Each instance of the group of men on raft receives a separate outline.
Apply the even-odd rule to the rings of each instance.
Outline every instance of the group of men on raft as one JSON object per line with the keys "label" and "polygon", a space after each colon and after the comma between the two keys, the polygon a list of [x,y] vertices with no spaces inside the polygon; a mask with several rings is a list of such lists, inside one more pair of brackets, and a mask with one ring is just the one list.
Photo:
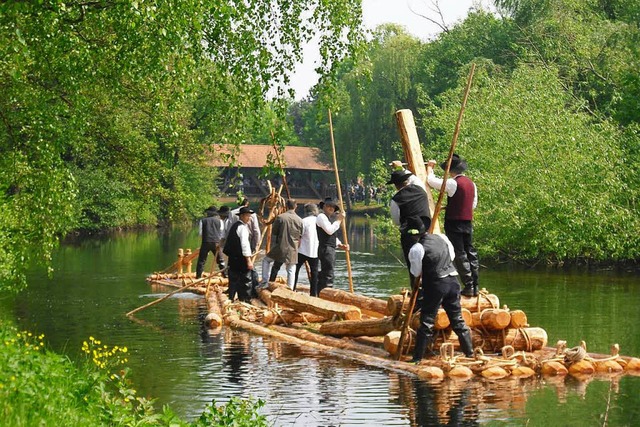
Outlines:
{"label": "group of men on raft", "polygon": [[[399,160],[389,164],[393,169],[388,185],[393,184],[397,190],[390,202],[390,211],[393,222],[399,227],[401,244],[412,286],[419,293],[420,321],[412,361],[418,363],[425,357],[435,338],[435,321],[439,307],[443,307],[458,338],[462,352],[469,358],[473,355],[471,334],[462,317],[460,296],[477,296],[479,262],[477,252],[473,245],[473,212],[477,204],[477,188],[473,181],[466,176],[467,162],[455,153],[449,167],[450,179],[436,178],[433,168],[437,163],[431,159],[427,164],[427,184],[432,188],[445,191],[448,197],[444,221],[445,234],[430,234],[431,215],[425,183],[405,168]],[[344,215],[334,201],[328,199],[318,204],[305,204],[305,218],[301,219],[295,212],[297,205],[296,200],[290,199],[286,201],[286,211],[276,217],[272,229],[272,245],[262,262],[262,284],[275,280],[275,276],[282,265],[286,266],[288,287],[295,290],[300,268],[303,264],[308,264],[312,296],[318,296],[322,289],[332,286],[336,247],[348,250],[348,245],[342,244],[337,237]],[[229,297],[247,301],[251,298],[252,283],[258,282],[253,263],[260,236],[260,231],[255,213],[244,200],[242,205],[231,211],[223,206],[219,211],[214,207],[209,208],[200,223],[202,242],[196,271],[197,277],[201,277],[208,252],[216,253],[218,266],[223,270],[224,262],[219,249],[228,256]],[[445,170],[446,162],[439,165]],[[323,211],[318,214],[318,206]],[[461,292],[460,281],[464,287]]]}

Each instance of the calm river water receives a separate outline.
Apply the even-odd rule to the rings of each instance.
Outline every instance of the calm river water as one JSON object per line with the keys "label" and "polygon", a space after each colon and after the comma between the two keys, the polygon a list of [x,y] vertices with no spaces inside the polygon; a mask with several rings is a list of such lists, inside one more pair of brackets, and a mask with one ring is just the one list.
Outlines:
{"label": "calm river water", "polygon": [[[125,232],[101,238],[91,238],[63,246],[55,257],[55,274],[51,280],[41,271],[33,271],[28,289],[12,305],[19,327],[44,334],[52,349],[79,359],[82,342],[92,335],[109,345],[129,346],[133,385],[141,395],[157,399],[158,408],[167,403],[184,418],[195,419],[212,399],[221,404],[234,396],[265,399],[264,412],[275,426],[436,426],[440,425],[569,426],[640,426],[640,376],[592,378],[585,381],[563,378],[450,381],[431,384],[401,373],[385,370],[227,328],[213,335],[201,326],[206,311],[202,298],[184,293],[138,313],[134,322],[123,314],[166,293],[168,289],[151,289],[144,276],[174,263],[178,248],[198,248],[199,240],[196,230]],[[571,348],[584,339],[590,352],[608,353],[610,345],[619,342],[622,354],[640,356],[640,278],[637,273],[604,271],[568,271],[486,267],[481,270],[481,285],[500,297],[500,303],[526,311],[530,324],[547,330],[550,345],[563,338]],[[407,286],[406,271],[395,256],[377,249],[376,240],[367,220],[357,218],[350,226],[351,259],[355,292],[383,298]],[[337,288],[348,289],[344,253],[339,254]]]}

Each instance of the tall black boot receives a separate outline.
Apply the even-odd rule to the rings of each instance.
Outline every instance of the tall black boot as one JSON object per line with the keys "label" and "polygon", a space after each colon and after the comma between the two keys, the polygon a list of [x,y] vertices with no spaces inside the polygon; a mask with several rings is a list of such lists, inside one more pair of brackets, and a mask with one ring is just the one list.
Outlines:
{"label": "tall black boot", "polygon": [[462,351],[466,357],[473,357],[473,347],[470,330],[466,329],[465,331],[460,333],[456,332],[460,345]]}
{"label": "tall black boot", "polygon": [[470,297],[474,296],[474,289],[473,284],[469,283],[464,285],[464,289],[461,291],[461,295],[465,296]]}

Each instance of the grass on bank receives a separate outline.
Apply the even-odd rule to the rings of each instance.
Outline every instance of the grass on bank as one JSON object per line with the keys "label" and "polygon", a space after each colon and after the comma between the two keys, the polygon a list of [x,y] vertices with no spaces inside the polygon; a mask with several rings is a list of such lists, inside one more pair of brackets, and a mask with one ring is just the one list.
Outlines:
{"label": "grass on bank", "polygon": [[12,325],[0,320],[0,418],[4,426],[14,427],[39,425],[44,426],[68,425],[79,426],[239,426],[269,426],[265,417],[257,412],[265,403],[259,400],[243,400],[234,398],[225,405],[217,406],[214,400],[194,422],[183,421],[166,405],[159,414],[155,411],[152,400],[137,396],[128,379],[127,348],[116,346],[111,347],[92,337],[84,342],[82,349],[87,359],[85,363],[75,364],[66,357],[47,350],[43,336],[27,331],[19,331]]}

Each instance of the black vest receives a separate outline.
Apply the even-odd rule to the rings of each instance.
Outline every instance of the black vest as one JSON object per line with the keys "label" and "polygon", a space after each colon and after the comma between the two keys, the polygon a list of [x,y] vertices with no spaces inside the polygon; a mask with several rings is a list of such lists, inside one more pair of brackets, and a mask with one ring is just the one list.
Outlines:
{"label": "black vest", "polygon": [[242,225],[246,225],[242,221],[238,220],[231,227],[228,234],[227,239],[224,246],[223,253],[227,255],[228,257],[241,258],[243,257],[241,243],[240,238],[237,234],[237,228]]}
{"label": "black vest", "polygon": [[409,218],[421,218],[427,227],[430,222],[430,216],[427,193],[420,186],[411,184],[400,189],[392,198],[399,207],[401,230],[403,230]]}
{"label": "black vest", "polygon": [[[335,248],[337,242],[336,237],[337,239],[337,231],[330,235],[324,231],[321,227],[317,226],[316,225],[319,244],[319,247],[330,247]],[[329,219],[330,223],[334,223],[333,222],[330,217]]]}
{"label": "black vest", "polygon": [[206,217],[201,220],[202,224],[202,241],[210,243],[217,243],[221,240],[222,234],[221,226],[222,222],[218,214]]}
{"label": "black vest", "polygon": [[452,261],[447,243],[440,237],[434,234],[425,234],[420,241],[424,248],[425,252],[422,262],[422,270],[423,280],[427,280],[428,282],[432,282],[457,271]]}

